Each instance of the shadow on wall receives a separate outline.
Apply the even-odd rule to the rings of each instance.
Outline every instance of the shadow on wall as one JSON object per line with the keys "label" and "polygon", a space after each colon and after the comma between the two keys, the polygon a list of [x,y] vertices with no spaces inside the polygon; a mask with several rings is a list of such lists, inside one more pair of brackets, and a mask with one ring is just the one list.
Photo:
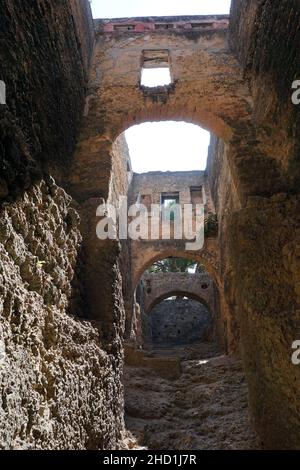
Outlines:
{"label": "shadow on wall", "polygon": [[144,328],[143,334],[145,342],[175,345],[176,344],[190,344],[199,341],[206,341],[212,338],[212,317],[208,307],[195,300],[182,297],[173,297],[164,300],[157,304],[151,311],[148,317],[148,328]]}

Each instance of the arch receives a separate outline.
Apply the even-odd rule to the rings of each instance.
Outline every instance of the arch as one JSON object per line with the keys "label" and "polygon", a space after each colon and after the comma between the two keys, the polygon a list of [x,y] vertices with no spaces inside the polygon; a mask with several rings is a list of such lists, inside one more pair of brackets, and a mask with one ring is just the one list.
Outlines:
{"label": "arch", "polygon": [[[226,29],[215,30],[209,34],[200,32],[191,37],[184,31],[161,33],[148,31],[130,36],[130,41],[127,33],[115,36],[101,31],[97,37],[89,87],[90,93],[87,97],[83,127],[72,167],[69,172],[69,189],[74,198],[80,201],[99,196],[107,198],[109,191],[109,180],[111,171],[113,154],[112,149],[114,141],[127,129],[134,125],[149,121],[161,121],[165,120],[182,121],[195,124],[215,134],[234,147],[228,156],[234,182],[241,197],[245,192],[255,193],[260,190],[266,194],[266,183],[260,188],[256,177],[257,173],[264,174],[265,164],[270,170],[270,161],[266,164],[266,159],[259,148],[260,137],[256,135],[259,131],[252,119],[252,101],[250,91],[237,60],[229,49]],[[146,49],[166,49],[169,53],[174,82],[171,86],[146,89],[139,85],[142,53]],[[255,149],[246,144],[254,141],[258,143]],[[274,174],[278,184],[278,170]],[[275,156],[270,152],[269,159]]]}
{"label": "arch", "polygon": [[[245,203],[248,195],[264,195],[280,191],[285,184],[284,170],[276,159],[272,146],[262,146],[268,130],[256,125],[253,119],[253,101],[250,89],[237,59],[229,48],[227,25],[209,31],[198,31],[191,34],[183,30],[129,32],[114,34],[107,29],[100,28],[97,35],[89,86],[89,94],[86,101],[84,122],[76,153],[67,177],[69,192],[80,202],[90,198],[101,197],[108,198],[113,155],[112,147],[115,141],[128,127],[145,122],[168,120],[183,121],[199,125],[219,137],[229,145],[228,162],[234,186],[241,204]],[[169,86],[148,89],[140,86],[140,74],[145,50],[163,50],[168,52],[174,82]],[[266,182],[265,178],[257,178],[257,174],[266,174],[274,176]]]}
{"label": "arch", "polygon": [[181,241],[173,240],[164,242],[162,241],[144,241],[132,242],[131,246],[132,268],[132,286],[134,291],[144,272],[156,261],[172,257],[188,259],[192,259],[196,262],[202,263],[215,282],[218,287],[220,283],[218,253],[218,239],[211,239],[206,239],[205,244],[203,249],[199,251],[189,251],[185,250],[184,245]]}
{"label": "arch", "polygon": [[209,304],[204,298],[199,295],[183,290],[178,290],[174,291],[170,290],[172,291],[167,292],[159,297],[155,298],[145,311],[146,314],[150,314],[154,307],[161,302],[173,296],[181,296],[186,297],[189,299],[197,301],[207,307],[211,314],[212,315],[214,314],[213,313]]}
{"label": "arch", "polygon": [[164,301],[167,297],[164,295],[155,302],[144,320],[144,325],[148,325],[144,332],[144,340],[156,342],[178,342],[178,341],[186,343],[203,340],[204,338],[214,340],[215,336],[215,319],[212,311],[205,301],[201,300],[198,295],[194,295],[187,292],[186,295],[187,299]]}
{"label": "arch", "polygon": [[175,295],[185,296],[199,301],[207,306],[213,314],[215,307],[215,298],[214,281],[207,273],[168,272],[170,273],[148,273],[143,275],[142,282],[144,289],[143,296],[144,300],[143,304],[145,313],[149,313],[153,307],[155,305],[165,298]]}

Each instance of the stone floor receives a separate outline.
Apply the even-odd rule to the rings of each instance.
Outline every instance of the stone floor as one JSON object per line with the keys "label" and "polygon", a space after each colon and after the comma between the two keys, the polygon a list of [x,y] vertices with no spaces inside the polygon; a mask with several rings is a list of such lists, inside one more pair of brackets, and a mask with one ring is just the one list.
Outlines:
{"label": "stone floor", "polygon": [[174,450],[259,449],[259,444],[256,436],[251,428],[248,416],[247,387],[242,369],[241,363],[238,359],[222,355],[216,346],[208,343],[187,347],[180,347],[148,351],[147,356],[152,357],[179,357],[181,364],[181,376],[175,380],[168,380],[157,374],[155,370],[144,367],[132,367],[126,366],[124,376],[127,435],[124,446],[128,448],[144,448],[154,450]]}

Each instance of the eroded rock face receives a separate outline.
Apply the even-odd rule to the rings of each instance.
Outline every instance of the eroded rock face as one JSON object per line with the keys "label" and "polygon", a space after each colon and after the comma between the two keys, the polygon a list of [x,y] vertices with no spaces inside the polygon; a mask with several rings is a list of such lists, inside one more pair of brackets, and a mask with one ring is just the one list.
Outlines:
{"label": "eroded rock face", "polygon": [[109,317],[120,340],[104,343],[105,332],[101,325],[82,320],[86,317],[83,273],[86,259],[82,246],[78,205],[49,175],[54,173],[61,182],[73,153],[81,119],[94,37],[92,17],[88,0],[73,0],[33,2],[9,1],[4,0],[1,5],[0,79],[6,81],[7,105],[0,105],[0,332],[0,449],[83,449],[116,448],[123,429],[123,397],[120,377],[122,370],[122,351],[121,338],[124,319],[119,268],[115,261],[115,281],[114,321]]}
{"label": "eroded rock face", "polygon": [[18,201],[2,208],[0,220],[0,312],[1,317],[0,342],[1,351],[0,368],[1,391],[0,410],[0,448],[5,449],[30,448],[56,449],[115,448],[123,428],[122,407],[122,388],[117,377],[121,370],[121,356],[106,353],[101,343],[101,334],[96,326],[67,314],[70,300],[74,294],[73,283],[81,237],[78,227],[80,217],[70,205],[71,198],[51,180],[34,186]]}
{"label": "eroded rock face", "polygon": [[154,359],[166,360],[181,358],[181,375],[174,380],[158,372],[154,367],[150,370],[140,361],[138,369],[133,362],[125,367],[124,381],[125,385],[125,403],[127,428],[140,446],[145,446],[150,449],[177,450],[186,450],[199,449],[203,450],[260,449],[259,441],[251,428],[248,415],[247,388],[241,362],[237,359],[226,356],[221,356],[216,345],[203,343],[192,347],[178,347],[167,350],[156,351]]}

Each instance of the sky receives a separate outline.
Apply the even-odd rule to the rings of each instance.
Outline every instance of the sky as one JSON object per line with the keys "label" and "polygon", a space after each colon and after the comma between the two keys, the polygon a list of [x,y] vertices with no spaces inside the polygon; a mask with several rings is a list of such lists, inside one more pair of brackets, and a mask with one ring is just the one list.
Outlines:
{"label": "sky", "polygon": [[169,68],[150,68],[148,69],[146,68],[142,70],[141,81],[141,85],[149,87],[162,86],[167,85],[171,83],[171,79],[170,70]]}
{"label": "sky", "polygon": [[113,18],[141,16],[163,16],[186,15],[227,14],[229,13],[231,0],[92,0],[91,2],[94,18]]}
{"label": "sky", "polygon": [[207,152],[210,136],[208,132],[195,125],[183,122],[179,122],[165,121],[167,122],[149,123],[142,124],[132,127],[126,131],[126,139],[129,147],[133,170],[137,173],[152,171],[181,171],[204,170],[206,166]]}
{"label": "sky", "polygon": [[[202,170],[206,169],[207,151],[209,143],[209,133],[197,126],[188,123],[170,122],[162,122],[160,123],[147,123],[134,126],[126,131],[125,135],[127,140],[131,157],[133,170],[138,173],[153,171],[181,171]],[[112,18],[146,16],[204,15],[215,14],[229,14],[231,0],[109,0],[92,0],[91,4],[94,18]],[[165,79],[156,74],[156,79]]]}

